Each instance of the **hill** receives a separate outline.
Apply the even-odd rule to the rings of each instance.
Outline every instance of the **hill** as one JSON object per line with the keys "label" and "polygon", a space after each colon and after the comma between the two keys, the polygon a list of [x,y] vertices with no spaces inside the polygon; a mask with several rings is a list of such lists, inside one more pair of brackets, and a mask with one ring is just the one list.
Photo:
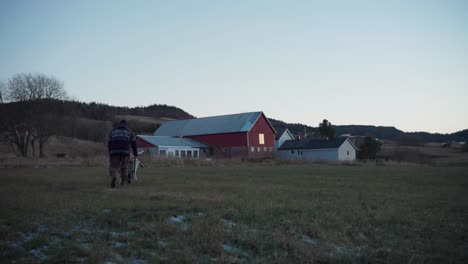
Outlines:
{"label": "hill", "polygon": [[122,119],[127,119],[131,128],[138,134],[152,134],[160,124],[169,120],[194,118],[190,114],[177,107],[165,105],[152,105],[144,107],[119,107],[96,103],[85,103],[81,102],[44,99],[0,104],[0,132],[1,140],[13,143],[19,153],[24,152],[34,155],[36,148],[40,151],[51,136],[61,136],[78,139],[99,142],[105,142],[107,134],[115,123]]}
{"label": "hill", "polygon": [[[406,137],[411,137],[420,142],[453,142],[451,141],[463,142],[468,141],[468,129],[453,133],[447,134],[420,132],[405,132],[394,127],[365,125],[335,125],[335,130],[337,135],[350,134],[356,136],[369,136],[384,140],[400,140]],[[304,124],[296,123],[288,123],[275,119],[269,118],[269,120],[275,128],[279,130],[281,129],[288,128],[294,135],[303,135],[305,129],[308,134],[316,131],[316,127],[309,126]]]}
{"label": "hill", "polygon": [[[120,107],[97,103],[86,103],[73,101],[49,100],[35,100],[0,104],[0,134],[3,142],[7,141],[14,142],[17,148],[22,148],[25,152],[33,155],[38,147],[41,154],[43,146],[52,135],[104,143],[110,130],[115,123],[122,119],[128,120],[130,126],[136,134],[152,134],[162,123],[172,120],[195,118],[192,115],[177,107],[157,104],[144,107]],[[369,136],[385,140],[400,140],[404,138],[419,142],[437,142],[468,141],[468,129],[450,134],[442,134],[422,132],[405,132],[393,127],[388,127],[364,125],[351,125],[339,126],[335,126],[337,135],[348,134],[359,136]],[[290,123],[270,118],[270,122],[277,130],[288,128],[294,135],[313,135],[316,130],[315,127],[297,123]]]}

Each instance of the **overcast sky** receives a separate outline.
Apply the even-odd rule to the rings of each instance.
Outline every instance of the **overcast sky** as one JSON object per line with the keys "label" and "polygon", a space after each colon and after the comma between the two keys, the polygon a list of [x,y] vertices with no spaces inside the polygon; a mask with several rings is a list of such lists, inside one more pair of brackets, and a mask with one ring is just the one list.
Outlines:
{"label": "overcast sky", "polygon": [[405,131],[454,132],[468,127],[468,1],[431,0],[421,1],[354,1],[350,0],[336,1],[123,1],[10,1],[0,0],[0,79],[5,80],[18,72],[39,72],[53,75],[64,82],[66,90],[78,100],[88,102],[95,101],[114,105],[141,106],[158,103],[177,106],[198,117],[260,110],[270,117],[288,122],[298,122],[315,126],[325,117],[334,124],[358,124],[394,126]]}

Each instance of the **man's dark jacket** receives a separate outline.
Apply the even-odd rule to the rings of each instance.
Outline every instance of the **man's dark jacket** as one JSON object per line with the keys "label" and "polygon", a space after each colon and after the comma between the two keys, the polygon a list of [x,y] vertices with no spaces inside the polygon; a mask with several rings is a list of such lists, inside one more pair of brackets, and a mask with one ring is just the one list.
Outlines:
{"label": "man's dark jacket", "polygon": [[132,148],[134,156],[137,156],[137,152],[136,141],[134,133],[125,125],[120,124],[120,125],[112,130],[109,135],[108,146],[109,155],[113,156],[116,155],[130,155],[130,147]]}

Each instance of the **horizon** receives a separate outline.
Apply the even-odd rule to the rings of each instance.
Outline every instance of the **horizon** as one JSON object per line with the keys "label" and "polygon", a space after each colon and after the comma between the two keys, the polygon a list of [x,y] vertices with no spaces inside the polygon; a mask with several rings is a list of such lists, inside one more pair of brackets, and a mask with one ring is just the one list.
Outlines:
{"label": "horizon", "polygon": [[468,120],[462,113],[468,113],[468,19],[466,15],[468,4],[463,1],[391,1],[361,1],[357,4],[344,1],[301,1],[285,4],[279,1],[230,2],[210,1],[193,2],[187,1],[170,2],[142,1],[136,4],[123,1],[88,1],[72,2],[50,1],[5,1],[0,4],[0,34],[8,37],[3,40],[0,52],[0,80],[7,80],[16,73],[39,72],[53,76],[64,82],[64,89],[78,101],[133,107],[156,104],[163,104],[180,108],[192,115],[199,117],[248,112],[252,109],[261,110],[269,117],[289,123],[298,123],[315,127],[325,118],[335,125],[350,124],[391,127],[407,132],[422,132],[448,134],[468,129]]}

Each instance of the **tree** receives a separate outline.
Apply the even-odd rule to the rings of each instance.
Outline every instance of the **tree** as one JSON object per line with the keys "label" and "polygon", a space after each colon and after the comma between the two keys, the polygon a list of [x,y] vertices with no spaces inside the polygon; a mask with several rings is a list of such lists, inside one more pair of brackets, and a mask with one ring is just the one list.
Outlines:
{"label": "tree", "polygon": [[15,75],[8,80],[7,87],[8,96],[11,101],[24,101],[40,99],[56,99],[63,100],[68,98],[67,94],[63,87],[63,83],[54,77],[43,74],[38,73],[34,74],[28,73],[21,73]]}
{"label": "tree", "polygon": [[4,103],[5,99],[6,101],[7,93],[7,87],[4,81],[0,80],[0,103]]}
{"label": "tree", "polygon": [[381,143],[375,139],[371,137],[365,137],[363,143],[361,144],[357,154],[358,159],[362,160],[367,159],[376,159],[377,155],[377,154],[380,150],[381,146]]}
{"label": "tree", "polygon": [[317,131],[320,136],[329,139],[334,139],[336,135],[335,134],[335,130],[331,123],[326,119],[325,119],[320,123],[319,123]]}

